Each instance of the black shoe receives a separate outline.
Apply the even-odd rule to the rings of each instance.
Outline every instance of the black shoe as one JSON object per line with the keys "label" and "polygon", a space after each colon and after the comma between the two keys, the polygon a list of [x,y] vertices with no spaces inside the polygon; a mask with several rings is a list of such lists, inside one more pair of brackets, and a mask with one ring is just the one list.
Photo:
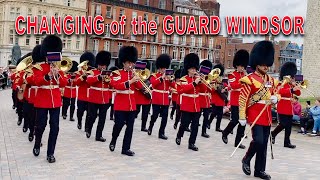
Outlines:
{"label": "black shoe", "polygon": [[145,128],[141,128],[141,131],[143,132],[147,132],[149,131]]}
{"label": "black shoe", "polygon": [[112,117],[110,117],[110,120],[113,121],[115,119]]}
{"label": "black shoe", "polygon": [[161,134],[157,137],[160,139],[167,140],[169,138],[163,134]]}
{"label": "black shoe", "polygon": [[23,128],[23,131],[24,133],[27,132],[28,129],[27,128]]}
{"label": "black shoe", "polygon": [[190,149],[194,151],[198,151],[198,147],[195,146],[195,144],[189,144],[188,149]]}
{"label": "black shoe", "polygon": [[222,132],[223,131],[219,128],[216,128],[217,133],[218,132]]}
{"label": "black shoe", "polygon": [[107,140],[105,138],[101,137],[97,138],[96,137],[96,141],[105,142]]}
{"label": "black shoe", "polygon": [[289,144],[285,144],[284,147],[291,148],[291,149],[295,149],[296,147],[296,145],[292,145],[291,143]]}
{"label": "black shoe", "polygon": [[109,147],[109,149],[112,153],[115,149],[115,143],[110,142]]}
{"label": "black shoe", "polygon": [[33,148],[33,152],[34,156],[39,156],[40,152],[40,148]]}
{"label": "black shoe", "polygon": [[86,137],[89,138],[90,138],[91,134],[92,133],[86,132]]}
{"label": "black shoe", "polygon": [[230,134],[233,134],[233,131],[231,131]]}
{"label": "black shoe", "polygon": [[226,145],[228,142],[228,137],[222,133],[222,140]]}
{"label": "black shoe", "polygon": [[17,109],[15,110],[16,114],[18,113]]}
{"label": "black shoe", "polygon": [[271,133],[271,143],[274,144],[275,144],[275,135],[274,137]]}
{"label": "black shoe", "polygon": [[251,175],[250,163],[248,163],[243,160],[242,161],[242,169],[245,174],[249,176],[250,175]]}
{"label": "black shoe", "polygon": [[53,155],[49,155],[48,157],[47,155],[47,160],[49,163],[53,163],[57,161],[56,160],[54,156]]}
{"label": "black shoe", "polygon": [[[239,146],[240,149],[245,149],[247,147],[241,144]],[[234,146],[237,147],[237,145]]]}
{"label": "black shoe", "polygon": [[17,108],[13,105],[12,108],[13,109]]}
{"label": "black shoe", "polygon": [[62,116],[64,120],[68,117],[65,115]]}
{"label": "black shoe", "polygon": [[181,138],[176,138],[175,142],[176,142],[177,145],[180,145],[181,143]]}
{"label": "black shoe", "polygon": [[262,179],[270,180],[271,178],[271,176],[263,171],[257,172],[256,170],[254,173],[254,177],[258,177]]}
{"label": "black shoe", "polygon": [[22,122],[22,120],[18,120],[17,125],[20,126]]}
{"label": "black shoe", "polygon": [[177,129],[177,125],[175,123],[173,127],[175,128],[173,129]]}
{"label": "black shoe", "polygon": [[122,150],[121,154],[129,156],[134,156],[135,154],[133,151],[129,150]]}
{"label": "black shoe", "polygon": [[201,136],[207,138],[211,137],[206,133],[202,133]]}
{"label": "black shoe", "polygon": [[148,135],[152,135],[152,129],[149,128],[147,132],[148,132]]}
{"label": "black shoe", "polygon": [[208,123],[207,128],[210,129],[211,127],[210,123],[209,125]]}
{"label": "black shoe", "polygon": [[173,116],[170,116],[170,119],[173,120]]}
{"label": "black shoe", "polygon": [[70,118],[70,121],[75,121],[75,119],[74,118]]}
{"label": "black shoe", "polygon": [[34,138],[33,133],[29,133],[28,138],[29,141],[32,142]]}
{"label": "black shoe", "polygon": [[82,125],[80,124],[78,124],[77,127],[80,131],[82,129]]}
{"label": "black shoe", "polygon": [[190,128],[188,126],[185,130],[185,131],[190,132],[191,132]]}

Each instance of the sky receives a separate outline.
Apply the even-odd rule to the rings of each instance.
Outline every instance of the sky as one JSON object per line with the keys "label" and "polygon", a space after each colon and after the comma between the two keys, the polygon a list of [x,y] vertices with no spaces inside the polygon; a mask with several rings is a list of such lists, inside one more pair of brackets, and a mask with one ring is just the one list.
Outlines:
{"label": "sky", "polygon": [[[228,16],[266,16],[270,17],[276,15],[280,17],[289,16],[299,16],[306,17],[307,7],[307,0],[217,0],[220,4],[220,16],[222,24],[221,31],[221,35],[226,35],[225,17]],[[292,42],[298,43],[299,45],[303,44],[303,36],[299,35],[300,36],[292,36],[294,35],[286,36],[280,35],[275,37],[275,41],[284,40],[289,40]],[[252,42],[256,40],[261,40],[265,37],[251,35],[243,37],[244,42]]]}

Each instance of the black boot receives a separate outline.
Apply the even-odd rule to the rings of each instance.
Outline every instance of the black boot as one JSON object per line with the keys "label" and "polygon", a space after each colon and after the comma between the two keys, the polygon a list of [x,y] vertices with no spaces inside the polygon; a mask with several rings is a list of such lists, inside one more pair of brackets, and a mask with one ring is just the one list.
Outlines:
{"label": "black boot", "polygon": [[129,150],[122,150],[121,154],[129,156],[134,156],[135,154],[133,151]]}
{"label": "black boot", "polygon": [[201,134],[202,137],[209,138],[210,136],[206,133],[205,132]]}
{"label": "black boot", "polygon": [[271,178],[271,176],[263,171],[258,171],[260,172],[255,171],[254,173],[254,177],[258,177],[262,179],[270,180]]}
{"label": "black boot", "polygon": [[248,163],[244,160],[242,160],[242,169],[245,174],[249,176],[250,175],[251,175],[250,163]]}
{"label": "black boot", "polygon": [[228,139],[227,135],[225,135],[222,131],[222,140],[226,145],[228,143]]}
{"label": "black boot", "polygon": [[56,160],[54,156],[53,155],[49,155],[48,157],[47,155],[47,160],[49,163],[53,163],[57,161]]}
{"label": "black boot", "polygon": [[195,146],[195,144],[189,144],[188,149],[190,149],[194,151],[198,151],[198,147]]}
{"label": "black boot", "polygon": [[175,141],[177,145],[180,145],[181,143],[181,138],[179,138],[177,137]]}
{"label": "black boot", "polygon": [[167,140],[169,138],[163,134],[159,134],[158,138],[160,139]]}
{"label": "black boot", "polygon": [[152,135],[152,131],[153,127],[151,124],[148,129],[148,135]]}
{"label": "black boot", "polygon": [[102,137],[98,137],[98,139],[96,136],[96,141],[105,142],[106,140],[106,139]]}
{"label": "black boot", "polygon": [[218,132],[222,132],[223,131],[219,128],[216,128],[217,133]]}
{"label": "black boot", "polygon": [[112,141],[111,141],[109,145],[109,149],[112,153],[115,149],[116,143]]}
{"label": "black boot", "polygon": [[28,139],[31,143],[33,141],[34,137],[33,133],[30,132],[28,136]]}
{"label": "black boot", "polygon": [[33,151],[34,156],[39,156],[40,152],[40,148],[35,148],[34,146]]}
{"label": "black boot", "polygon": [[291,148],[291,149],[295,149],[296,147],[296,145],[293,145],[290,143],[286,144],[285,143],[284,147]]}

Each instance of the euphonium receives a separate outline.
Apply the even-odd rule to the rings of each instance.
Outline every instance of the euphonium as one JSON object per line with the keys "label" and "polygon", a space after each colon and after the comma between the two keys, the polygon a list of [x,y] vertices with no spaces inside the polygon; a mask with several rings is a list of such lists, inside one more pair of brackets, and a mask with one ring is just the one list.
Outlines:
{"label": "euphonium", "polygon": [[64,72],[68,72],[72,67],[72,60],[70,58],[66,57],[62,57],[62,60],[57,63],[58,68],[62,71]]}
{"label": "euphonium", "polygon": [[25,70],[26,68],[30,67],[33,61],[32,58],[32,56],[29,56],[25,58],[17,65],[16,70],[19,71]]}

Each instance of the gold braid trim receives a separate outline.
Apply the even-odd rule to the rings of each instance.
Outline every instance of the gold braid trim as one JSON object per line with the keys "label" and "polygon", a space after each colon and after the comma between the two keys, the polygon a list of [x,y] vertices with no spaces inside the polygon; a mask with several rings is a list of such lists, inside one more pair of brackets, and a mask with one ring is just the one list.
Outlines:
{"label": "gold braid trim", "polygon": [[244,83],[242,86],[240,93],[239,100],[239,118],[242,119],[246,119],[246,111],[249,97],[251,89],[249,84]]}

